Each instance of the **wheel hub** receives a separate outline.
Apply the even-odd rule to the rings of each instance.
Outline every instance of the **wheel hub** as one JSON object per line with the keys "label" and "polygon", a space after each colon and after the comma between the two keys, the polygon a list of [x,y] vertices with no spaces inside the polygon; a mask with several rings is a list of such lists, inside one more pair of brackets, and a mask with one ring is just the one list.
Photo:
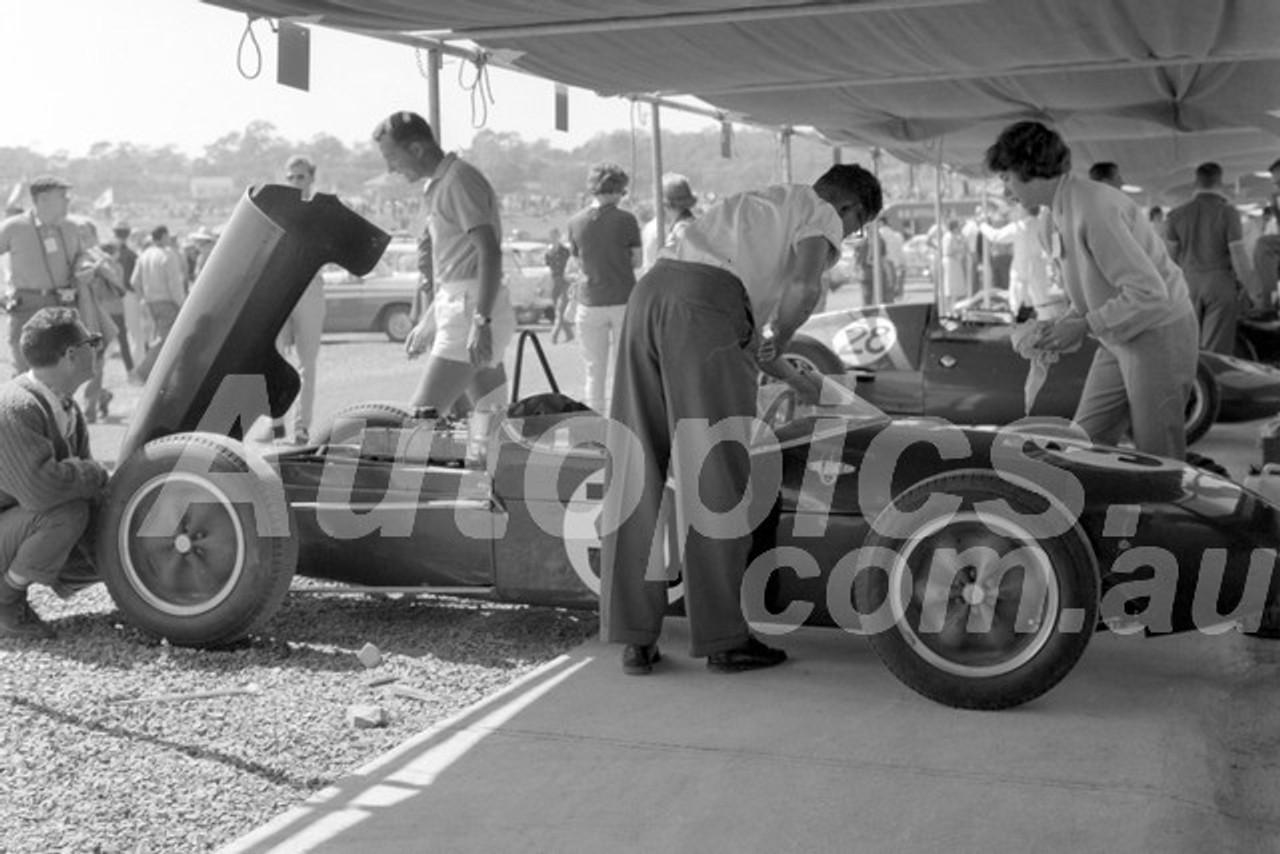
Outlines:
{"label": "wheel hub", "polygon": [[970,583],[966,584],[962,592],[963,599],[969,606],[974,607],[982,604],[986,601],[988,594],[982,587],[975,583]]}
{"label": "wheel hub", "polygon": [[193,549],[193,544],[191,538],[185,532],[176,536],[174,540],[174,548],[179,554],[186,555],[190,553]]}

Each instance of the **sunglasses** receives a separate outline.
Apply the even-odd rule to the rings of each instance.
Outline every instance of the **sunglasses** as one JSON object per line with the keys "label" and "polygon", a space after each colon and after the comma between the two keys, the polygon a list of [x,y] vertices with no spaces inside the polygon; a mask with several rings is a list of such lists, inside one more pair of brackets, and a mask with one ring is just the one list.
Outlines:
{"label": "sunglasses", "polygon": [[101,352],[104,348],[104,337],[100,334],[91,334],[85,338],[71,345],[68,349],[73,349],[77,347],[86,345],[95,352]]}

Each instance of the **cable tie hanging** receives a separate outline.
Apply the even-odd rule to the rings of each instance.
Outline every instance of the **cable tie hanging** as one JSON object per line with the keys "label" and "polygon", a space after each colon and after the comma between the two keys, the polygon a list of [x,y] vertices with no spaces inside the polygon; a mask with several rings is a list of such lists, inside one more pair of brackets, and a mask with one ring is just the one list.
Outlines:
{"label": "cable tie hanging", "polygon": [[[246,79],[252,80],[260,75],[263,65],[262,50],[251,27],[257,18],[247,14],[245,29],[241,36],[237,51],[237,71]],[[246,38],[251,45],[256,63],[256,67],[252,73],[248,73],[245,68],[245,58]]]}
{"label": "cable tie hanging", "polygon": [[459,64],[458,81],[460,87],[468,91],[470,95],[472,128],[483,128],[487,123],[488,106],[494,102],[488,75],[488,53],[477,52],[471,61],[475,68],[475,76],[469,83],[465,78],[466,61]]}

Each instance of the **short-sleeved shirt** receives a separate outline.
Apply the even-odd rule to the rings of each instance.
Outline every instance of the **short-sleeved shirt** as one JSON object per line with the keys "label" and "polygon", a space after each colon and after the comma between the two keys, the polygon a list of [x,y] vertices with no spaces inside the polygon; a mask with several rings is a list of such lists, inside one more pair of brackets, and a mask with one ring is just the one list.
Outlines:
{"label": "short-sleeved shirt", "polygon": [[569,245],[573,255],[579,258],[587,282],[579,286],[578,299],[581,305],[595,307],[626,304],[635,283],[635,271],[632,263],[633,250],[641,246],[640,228],[635,216],[611,203],[600,205],[594,204],[574,215],[567,225]]}
{"label": "short-sleeved shirt", "polygon": [[1232,271],[1230,243],[1241,240],[1243,232],[1239,213],[1225,196],[1212,190],[1199,190],[1191,201],[1174,209],[1168,215],[1165,233],[1173,260],[1187,272]]}
{"label": "short-sleeved shirt", "polygon": [[663,248],[659,257],[711,265],[727,270],[740,280],[747,292],[756,321],[761,324],[772,315],[786,286],[798,242],[811,237],[824,237],[829,245],[828,268],[837,261],[844,235],[842,222],[834,206],[820,198],[812,187],[803,185],[776,185],[728,197],[705,211],[702,216],[688,223],[679,239]]}
{"label": "short-sleeved shirt", "polygon": [[56,225],[39,223],[33,211],[11,217],[0,223],[0,253],[10,253],[9,283],[13,288],[21,290],[47,291],[74,285],[72,275],[82,250],[82,245],[77,227],[73,224],[65,221]]}
{"label": "short-sleeved shirt", "polygon": [[479,254],[468,234],[476,228],[487,225],[492,227],[496,239],[500,240],[502,234],[499,201],[490,183],[478,169],[450,153],[442,160],[425,189],[425,206],[434,262],[434,282],[438,284],[479,278]]}

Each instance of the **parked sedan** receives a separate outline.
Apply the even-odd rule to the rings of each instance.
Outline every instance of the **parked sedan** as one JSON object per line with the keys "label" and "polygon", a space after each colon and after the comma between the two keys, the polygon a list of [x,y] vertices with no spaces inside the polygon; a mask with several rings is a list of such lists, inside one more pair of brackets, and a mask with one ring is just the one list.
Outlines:
{"label": "parked sedan", "polygon": [[518,323],[524,325],[554,322],[554,304],[550,272],[544,260],[548,245],[542,242],[517,240],[503,243],[503,266],[504,282],[509,288]]}
{"label": "parked sedan", "polygon": [[[855,372],[859,396],[892,414],[937,416],[959,424],[1007,424],[1024,416],[1024,384],[1030,364],[1011,347],[1012,316],[1006,311],[972,306],[944,314],[934,303],[910,303],[831,312],[813,316],[793,341],[792,356],[826,373]],[[1203,351],[1187,418],[1189,441],[1202,437],[1216,420],[1248,420],[1280,413],[1280,368]],[[1074,412],[1097,344],[1091,337],[1082,348],[1053,364],[1031,414],[1070,418]]]}
{"label": "parked sedan", "polygon": [[368,275],[358,276],[335,264],[326,265],[322,272],[325,290],[326,315],[323,331],[327,333],[382,332],[392,341],[399,342],[405,339],[412,328],[411,313],[415,295],[419,287],[418,254],[416,243],[409,241],[397,241],[391,243]]}

